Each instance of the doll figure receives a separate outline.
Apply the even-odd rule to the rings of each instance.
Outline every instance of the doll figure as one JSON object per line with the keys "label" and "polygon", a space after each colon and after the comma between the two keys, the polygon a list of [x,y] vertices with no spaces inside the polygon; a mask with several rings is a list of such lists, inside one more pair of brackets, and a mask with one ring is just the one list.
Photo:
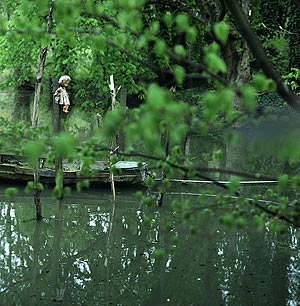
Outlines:
{"label": "doll figure", "polygon": [[60,105],[63,105],[63,112],[68,113],[68,109],[70,105],[69,95],[68,94],[66,90],[66,88],[71,80],[71,78],[67,75],[65,75],[60,77],[58,83],[60,86],[55,92],[54,94],[55,102]]}

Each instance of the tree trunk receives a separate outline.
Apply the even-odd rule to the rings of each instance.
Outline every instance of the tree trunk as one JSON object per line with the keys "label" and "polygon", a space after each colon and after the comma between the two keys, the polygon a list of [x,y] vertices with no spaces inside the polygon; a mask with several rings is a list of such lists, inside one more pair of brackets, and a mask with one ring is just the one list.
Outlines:
{"label": "tree trunk", "polygon": [[33,112],[32,125],[35,129],[37,127],[38,123],[39,107],[41,95],[42,80],[43,76],[46,58],[47,53],[48,49],[48,46],[47,46],[43,48],[40,55],[40,61],[37,73],[35,90],[34,103],[33,108]]}
{"label": "tree trunk", "polygon": [[[40,55],[40,61],[37,74],[34,101],[33,111],[32,126],[35,128],[37,128],[38,123],[39,107],[41,92],[42,81],[45,64],[48,47],[49,46],[47,46],[42,49],[42,51]],[[37,220],[41,220],[42,218],[42,210],[41,206],[40,193],[41,193],[38,187],[39,181],[40,183],[39,170],[39,162],[37,161],[35,166],[34,167],[34,201],[36,209],[36,216]]]}
{"label": "tree trunk", "polygon": [[[42,50],[40,56],[40,60],[37,73],[36,80],[33,111],[32,126],[36,129],[38,124],[39,106],[40,102],[41,94],[42,81],[44,72],[45,64],[48,48],[48,46],[44,46]],[[37,220],[42,219],[42,212],[40,196],[41,191],[39,190],[38,185],[40,180],[39,173],[39,162],[37,161],[34,167],[34,200],[36,208],[36,214]],[[53,22],[52,16],[53,8],[53,4],[54,6],[53,0],[51,0],[49,10],[47,17],[48,22],[47,25],[47,31],[49,34],[52,30]]]}
{"label": "tree trunk", "polygon": [[[250,51],[246,41],[242,40],[242,51],[241,55],[237,60],[231,59],[232,66],[227,70],[231,72],[228,74],[230,84],[234,85],[239,84],[245,84],[249,82],[251,77],[250,64]],[[244,146],[240,144],[236,144],[228,143],[226,146],[226,167],[230,169],[242,169],[244,162],[244,158],[246,154]],[[242,7],[244,18],[248,21],[249,18],[250,0],[242,0]],[[235,111],[243,111],[243,106],[242,102],[236,94],[233,102]],[[236,44],[234,47],[231,43],[227,44],[230,49],[234,48],[233,57],[238,56],[236,49]]]}
{"label": "tree trunk", "polygon": [[[52,95],[53,115],[53,127],[54,133],[55,135],[59,135],[61,133],[62,129],[62,122],[61,124],[62,114],[61,105],[57,104],[54,98],[54,94],[58,86],[58,79],[53,77],[52,82],[52,87],[51,85],[52,91]],[[60,201],[64,196],[63,191],[64,184],[63,177],[63,160],[61,156],[55,156],[55,172],[56,178],[58,178],[61,174],[61,178],[56,180],[56,186],[61,192],[61,196],[59,197]]]}
{"label": "tree trunk", "polygon": [[[250,64],[250,53],[249,48],[245,40],[242,40],[242,44],[241,49],[243,50],[240,55],[237,50],[238,32],[234,25],[232,25],[230,34],[230,38],[227,44],[222,49],[223,57],[225,62],[227,66],[227,78],[230,84],[235,85],[239,83],[243,84],[248,83],[251,77]],[[244,18],[248,21],[249,18],[250,0],[242,0],[242,9]],[[238,111],[242,111],[243,109],[240,99],[236,95],[234,102],[234,109]]]}

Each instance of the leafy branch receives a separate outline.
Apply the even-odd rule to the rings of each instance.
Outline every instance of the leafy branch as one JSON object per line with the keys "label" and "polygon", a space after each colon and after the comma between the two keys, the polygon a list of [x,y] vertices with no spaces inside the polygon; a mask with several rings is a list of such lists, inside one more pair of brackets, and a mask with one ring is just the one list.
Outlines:
{"label": "leafy branch", "polygon": [[[261,174],[257,173],[251,173],[229,169],[223,168],[218,168],[195,166],[182,166],[175,163],[171,161],[168,157],[164,158],[157,156],[150,155],[139,152],[126,152],[118,151],[119,156],[134,157],[140,157],[145,159],[152,160],[165,163],[173,168],[181,171],[187,174],[192,173],[193,177],[198,177],[207,180],[211,182],[215,185],[224,189],[230,192],[230,187],[226,184],[218,181],[210,177],[203,175],[202,172],[215,172],[225,174],[229,174],[247,178],[262,179],[276,181],[277,179],[271,176]],[[300,222],[297,217],[290,217],[277,210],[278,207],[273,208],[269,208],[252,199],[246,198],[247,202],[251,205],[255,207],[273,217],[275,217],[297,227],[300,227]],[[107,147],[99,147],[95,150],[100,151],[110,151],[111,149]],[[234,195],[237,197],[241,197],[241,195],[238,191],[234,191]]]}

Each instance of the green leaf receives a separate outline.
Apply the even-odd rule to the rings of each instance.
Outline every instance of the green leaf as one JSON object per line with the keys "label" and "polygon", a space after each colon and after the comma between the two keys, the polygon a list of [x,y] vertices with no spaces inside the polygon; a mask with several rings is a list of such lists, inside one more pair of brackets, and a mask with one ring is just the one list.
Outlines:
{"label": "green leaf", "polygon": [[119,108],[115,108],[117,109],[111,110],[108,112],[106,114],[102,128],[103,134],[108,137],[111,137],[116,136],[122,126],[125,118],[125,114],[123,109]]}
{"label": "green leaf", "polygon": [[69,186],[65,186],[67,187],[64,187],[64,195],[66,196],[70,196],[71,194],[71,188]]}
{"label": "green leaf", "polygon": [[143,6],[145,2],[145,0],[118,0],[118,4],[122,7],[128,9],[128,10],[132,10]]}
{"label": "green leaf", "polygon": [[263,216],[255,215],[253,218],[254,223],[256,227],[259,231],[263,231],[263,230],[265,226],[265,224]]}
{"label": "green leaf", "polygon": [[171,183],[170,180],[165,178],[162,182],[163,186],[163,190],[164,190],[171,187]]}
{"label": "green leaf", "polygon": [[152,35],[156,35],[159,31],[160,27],[160,25],[158,21],[155,21],[151,23],[150,27],[150,31]]}
{"label": "green leaf", "polygon": [[51,196],[52,199],[58,199],[62,198],[63,194],[63,192],[62,188],[58,187],[60,186],[55,186],[52,191]]}
{"label": "green leaf", "polygon": [[41,183],[37,183],[37,190],[42,191],[44,190],[44,185]]}
{"label": "green leaf", "polygon": [[230,89],[229,88],[225,88],[219,92],[219,98],[223,106],[223,110],[226,112],[228,112],[232,111],[233,107],[234,92]]}
{"label": "green leaf", "polygon": [[234,222],[234,218],[233,214],[228,213],[223,215],[220,218],[220,222],[225,225],[229,227],[231,227],[232,226]]}
{"label": "green leaf", "polygon": [[24,191],[26,192],[24,193],[29,193],[33,191],[34,189],[34,182],[33,181],[29,181],[28,183],[27,181],[27,184]]}
{"label": "green leaf", "polygon": [[204,116],[209,119],[213,120],[216,114],[224,111],[229,112],[232,108],[232,104],[233,94],[230,90],[226,89],[225,89],[220,92],[209,92],[204,95],[202,99],[203,104],[205,105]]}
{"label": "green leaf", "polygon": [[145,216],[144,215],[143,220],[144,225],[149,226],[150,226],[151,222],[151,218],[149,216]]}
{"label": "green leaf", "polygon": [[94,4],[93,0],[87,0],[85,6],[86,11],[90,13],[92,13],[94,9]]}
{"label": "green leaf", "polygon": [[143,199],[143,192],[141,191],[137,191],[135,194],[136,198],[140,201]]}
{"label": "green leaf", "polygon": [[175,66],[173,70],[175,75],[176,82],[180,85],[182,85],[185,77],[185,70],[182,66],[176,65],[178,66]]}
{"label": "green leaf", "polygon": [[154,187],[155,183],[154,179],[153,178],[149,176],[150,177],[147,177],[145,181],[145,185],[149,188],[150,188]]}
{"label": "green leaf", "polygon": [[173,236],[172,234],[171,240],[172,244],[177,244],[179,239],[178,236],[179,235],[174,234]]}
{"label": "green leaf", "polygon": [[248,85],[244,85],[239,87],[243,99],[244,105],[247,111],[252,112],[254,112],[256,109],[257,104],[256,101],[255,93],[256,93],[255,89],[251,86]]}
{"label": "green leaf", "polygon": [[9,200],[16,196],[18,192],[18,188],[13,187],[9,187],[5,189],[5,197]]}
{"label": "green leaf", "polygon": [[165,251],[161,249],[156,249],[153,254],[155,259],[158,260],[164,259],[163,258],[165,255]]}
{"label": "green leaf", "polygon": [[90,184],[90,181],[88,179],[84,179],[86,180],[83,180],[79,182],[76,184],[76,188],[77,192],[81,192],[82,190],[82,188],[89,188]]}
{"label": "green leaf", "polygon": [[177,45],[175,45],[174,50],[175,53],[180,56],[186,56],[186,51],[183,45],[179,44]]}
{"label": "green leaf", "polygon": [[288,227],[279,220],[277,219],[273,219],[270,223],[268,227],[269,227],[270,231],[273,233],[284,234],[288,232]]}
{"label": "green leaf", "polygon": [[227,69],[225,62],[216,54],[212,52],[210,52],[206,54],[204,58],[205,63],[206,63],[213,73],[226,73]]}
{"label": "green leaf", "polygon": [[291,184],[292,188],[297,188],[300,184],[300,175],[296,175],[292,177]]}
{"label": "green leaf", "polygon": [[129,14],[125,11],[121,11],[117,16],[119,24],[121,28],[125,28],[127,24],[129,16]]}
{"label": "green leaf", "polygon": [[58,170],[56,174],[55,181],[56,186],[62,186],[63,182],[63,172],[62,170]]}
{"label": "green leaf", "polygon": [[233,194],[237,192],[240,186],[240,179],[238,178],[233,178],[229,181],[231,182],[227,185],[231,194]]}
{"label": "green leaf", "polygon": [[175,200],[173,200],[171,205],[172,209],[176,212],[178,212],[182,210],[182,206],[180,202]]}
{"label": "green leaf", "polygon": [[284,192],[287,188],[288,184],[288,175],[284,174],[280,176],[279,176],[278,180],[278,184],[279,190],[280,192]]}
{"label": "green leaf", "polygon": [[213,151],[213,160],[216,161],[220,161],[222,157],[222,150],[220,149]]}
{"label": "green leaf", "polygon": [[268,90],[269,86],[269,82],[267,78],[263,75],[261,74],[257,74],[253,76],[253,82],[255,87],[257,91],[264,91]]}
{"label": "green leaf", "polygon": [[150,109],[153,111],[162,109],[168,101],[169,100],[169,96],[165,89],[164,89],[160,87],[156,84],[150,84],[146,95],[146,101],[148,104]]}
{"label": "green leaf", "polygon": [[186,32],[186,41],[191,44],[194,43],[195,43],[197,36],[197,31],[195,27],[189,27],[187,31]]}
{"label": "green leaf", "polygon": [[224,45],[225,45],[228,39],[229,33],[229,27],[225,22],[221,22],[214,25],[214,32],[218,40]]}
{"label": "green leaf", "polygon": [[171,222],[167,222],[165,226],[167,231],[170,232],[174,227],[172,223]]}
{"label": "green leaf", "polygon": [[246,225],[246,219],[244,217],[240,216],[236,218],[235,222],[237,227],[240,228],[244,228]]}
{"label": "green leaf", "polygon": [[196,234],[197,230],[197,227],[194,225],[190,225],[189,228],[189,232],[190,230],[191,234]]}
{"label": "green leaf", "polygon": [[154,203],[154,199],[151,197],[143,197],[143,204],[148,207],[152,206]]}
{"label": "green leaf", "polygon": [[165,52],[166,48],[166,44],[164,40],[158,40],[155,42],[154,49],[153,47],[154,52],[158,55],[163,55]]}
{"label": "green leaf", "polygon": [[66,158],[73,154],[75,149],[75,140],[73,136],[67,133],[61,133],[53,142],[55,151],[57,155],[61,157]]}
{"label": "green leaf", "polygon": [[0,31],[5,31],[3,32],[7,31],[7,19],[5,18],[0,18]]}
{"label": "green leaf", "polygon": [[163,20],[167,27],[170,27],[172,25],[173,21],[173,20],[172,16],[170,12],[166,12],[166,13],[163,18]]}
{"label": "green leaf", "polygon": [[29,163],[33,166],[37,164],[38,161],[42,154],[44,147],[44,143],[41,141],[30,141],[24,145],[24,153],[28,162]]}
{"label": "green leaf", "polygon": [[96,36],[93,38],[93,42],[94,42],[96,48],[100,51],[104,51],[106,47],[106,37],[103,35],[98,35],[100,36]]}
{"label": "green leaf", "polygon": [[189,26],[189,20],[188,16],[184,14],[179,14],[181,15],[177,15],[175,19],[176,24],[178,31],[179,31],[183,32],[188,30]]}

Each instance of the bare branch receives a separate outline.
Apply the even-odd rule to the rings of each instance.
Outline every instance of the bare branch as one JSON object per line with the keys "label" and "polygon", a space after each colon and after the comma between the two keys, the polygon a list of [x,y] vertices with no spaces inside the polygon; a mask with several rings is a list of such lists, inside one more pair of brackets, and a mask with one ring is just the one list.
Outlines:
{"label": "bare branch", "polygon": [[[204,178],[212,182],[219,182],[204,175],[200,172],[213,172],[218,173],[235,175],[241,177],[257,179],[266,180],[272,180],[274,181],[278,179],[271,176],[258,173],[252,173],[240,171],[224,168],[217,168],[198,166],[196,165],[188,167],[189,166],[182,166],[169,161],[168,158],[150,155],[138,152],[128,153],[119,151],[118,154],[122,156],[135,157],[141,157],[146,159],[158,161],[162,161],[166,163],[172,167],[181,171],[187,173],[194,171],[194,176]],[[99,147],[96,151],[104,151],[109,150],[109,148],[103,147]],[[224,188],[223,183],[217,185]]]}
{"label": "bare branch", "polygon": [[[169,161],[165,158],[161,158],[157,156],[153,156],[142,153],[127,153],[118,151],[118,154],[122,156],[140,157],[145,158],[152,160],[162,161],[167,163],[169,165],[174,168],[182,171],[186,173],[195,170],[194,175],[195,177],[199,177],[210,181],[214,184],[226,190],[229,190],[229,186],[225,184],[216,180],[203,175],[204,174],[199,173],[203,171],[208,172],[216,172],[230,174],[249,178],[275,180],[277,179],[266,175],[256,174],[238,171],[229,169],[221,168],[217,168],[201,167],[197,166],[193,167],[181,166],[173,163]],[[295,226],[300,228],[300,223],[292,218],[281,213],[264,206],[257,201],[251,200],[248,199],[248,203],[253,206],[265,212],[271,216],[277,218]],[[106,151],[110,148],[102,147],[97,149],[99,151]],[[240,193],[236,191],[234,196],[241,197]]]}

